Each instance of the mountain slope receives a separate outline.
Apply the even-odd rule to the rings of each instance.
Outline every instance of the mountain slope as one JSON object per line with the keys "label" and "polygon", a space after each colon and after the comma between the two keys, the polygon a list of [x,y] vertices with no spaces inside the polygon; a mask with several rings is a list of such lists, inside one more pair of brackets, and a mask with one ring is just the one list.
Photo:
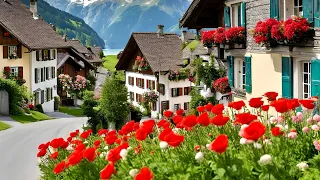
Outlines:
{"label": "mountain slope", "polygon": [[[70,39],[74,38],[79,40],[85,45],[91,46],[94,45],[105,47],[104,41],[103,41],[95,31],[80,18],[72,15],[68,13],[51,6],[46,2],[42,0],[38,0],[38,10],[41,17],[48,23],[50,23],[56,26],[57,32],[62,35],[66,33],[68,38]],[[28,6],[30,5],[30,0],[22,0],[22,2]]]}
{"label": "mountain slope", "polygon": [[192,0],[45,0],[49,3],[59,9],[67,12],[81,18],[95,30],[105,41],[107,47],[112,48],[124,48],[132,32],[144,32],[157,31],[157,25],[162,23],[165,27],[165,31],[180,33],[178,27],[178,22],[189,6]]}

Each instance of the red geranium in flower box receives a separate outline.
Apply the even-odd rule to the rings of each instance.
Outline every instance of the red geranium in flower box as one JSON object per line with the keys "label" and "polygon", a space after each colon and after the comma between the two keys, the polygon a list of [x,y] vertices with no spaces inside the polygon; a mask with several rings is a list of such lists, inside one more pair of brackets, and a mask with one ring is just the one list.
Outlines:
{"label": "red geranium in flower box", "polygon": [[280,23],[278,20],[271,18],[264,21],[259,21],[256,25],[255,29],[253,31],[253,36],[256,43],[259,44],[266,46],[270,46],[275,43],[275,41],[272,37],[271,30],[273,26],[281,24]]}
{"label": "red geranium in flower box", "polygon": [[243,27],[234,27],[230,28],[225,31],[225,35],[226,41],[228,44],[233,43],[240,44],[244,44],[245,42],[245,28]]}
{"label": "red geranium in flower box", "polygon": [[213,86],[216,91],[221,93],[225,93],[227,92],[227,88],[230,86],[228,80],[228,78],[227,77],[223,77],[221,78],[220,78],[213,82]]}
{"label": "red geranium in flower box", "polygon": [[201,41],[203,44],[205,46],[209,48],[211,48],[213,43],[214,43],[215,30],[210,30],[206,31],[201,31]]}
{"label": "red geranium in flower box", "polygon": [[215,33],[214,40],[215,43],[220,44],[226,44],[226,39],[225,32],[226,32],[225,28],[221,27],[217,28],[217,29]]}

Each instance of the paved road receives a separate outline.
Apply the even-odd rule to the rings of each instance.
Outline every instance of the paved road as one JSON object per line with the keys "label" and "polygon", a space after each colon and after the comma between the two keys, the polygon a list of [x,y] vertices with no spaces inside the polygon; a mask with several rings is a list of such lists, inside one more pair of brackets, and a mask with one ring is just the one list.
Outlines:
{"label": "paved road", "polygon": [[23,124],[16,126],[4,131],[0,131],[0,180],[37,180],[40,175],[40,171],[37,165],[37,159],[36,155],[38,151],[37,149],[38,145],[44,142],[51,140],[56,137],[68,137],[69,133],[77,129],[81,129],[82,125],[86,123],[87,119],[85,118],[66,118],[62,119],[58,119],[27,124]]}

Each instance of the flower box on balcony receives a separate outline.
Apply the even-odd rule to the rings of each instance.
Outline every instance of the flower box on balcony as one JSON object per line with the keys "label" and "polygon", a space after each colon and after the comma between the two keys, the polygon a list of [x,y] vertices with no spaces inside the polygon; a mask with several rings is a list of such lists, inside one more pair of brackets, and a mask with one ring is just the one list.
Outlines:
{"label": "flower box on balcony", "polygon": [[224,47],[226,50],[235,49],[245,49],[246,47],[246,45],[245,44],[231,43],[233,44],[228,44],[224,45]]}

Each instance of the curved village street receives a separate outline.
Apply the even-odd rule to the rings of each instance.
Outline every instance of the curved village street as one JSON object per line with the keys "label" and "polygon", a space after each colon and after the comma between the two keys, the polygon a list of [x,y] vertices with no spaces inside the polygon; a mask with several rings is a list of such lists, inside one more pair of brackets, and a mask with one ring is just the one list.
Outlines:
{"label": "curved village street", "polygon": [[88,118],[75,118],[66,118],[44,121],[34,123],[26,124],[21,124],[4,131],[0,131],[0,180],[37,180],[40,174],[40,171],[37,165],[37,159],[36,155],[38,151],[38,145],[44,142],[51,140],[56,137],[62,137],[66,138],[70,132],[81,128],[86,122]]}

